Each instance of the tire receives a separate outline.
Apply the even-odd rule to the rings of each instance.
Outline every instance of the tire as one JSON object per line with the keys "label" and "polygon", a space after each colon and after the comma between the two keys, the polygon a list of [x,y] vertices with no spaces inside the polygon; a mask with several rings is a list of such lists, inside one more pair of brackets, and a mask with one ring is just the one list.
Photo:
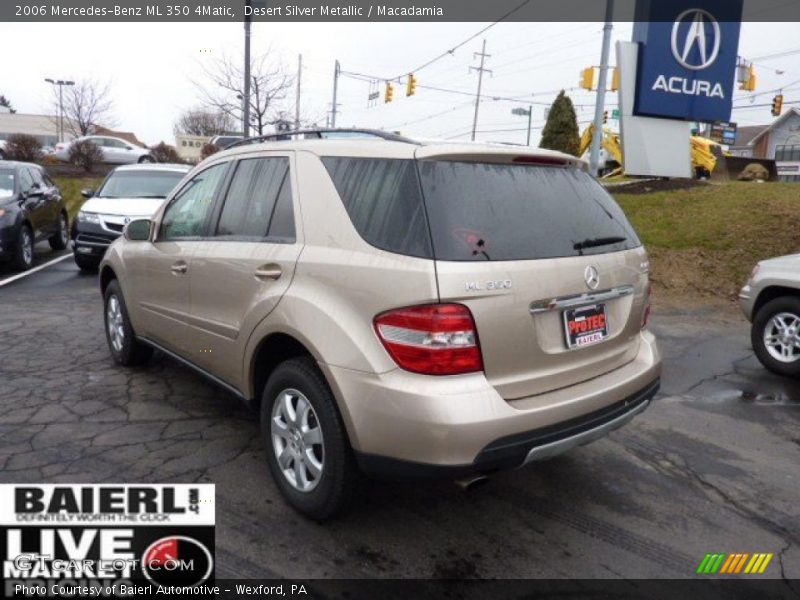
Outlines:
{"label": "tire", "polygon": [[32,229],[26,224],[20,228],[13,254],[12,263],[14,268],[21,271],[25,271],[31,268],[33,264],[33,251],[34,243]]}
{"label": "tire", "polygon": [[81,271],[87,273],[94,273],[98,271],[99,265],[99,261],[76,253],[74,255],[74,259],[76,264]]}
{"label": "tire", "polygon": [[115,362],[124,366],[136,366],[144,363],[152,356],[153,350],[136,339],[130,321],[125,302],[118,282],[114,279],[106,289],[104,296],[104,328],[109,349]]}
{"label": "tire", "polygon": [[51,250],[58,251],[65,249],[69,242],[69,237],[70,233],[69,228],[69,221],[66,213],[62,212],[59,215],[59,227],[58,232],[48,239]]}
{"label": "tire", "polygon": [[139,164],[148,163],[155,163],[156,161],[151,156],[147,155],[140,157],[138,161]]}
{"label": "tire", "polygon": [[[754,317],[751,332],[751,341],[755,354],[764,367],[776,374],[793,377],[800,377],[800,297],[784,296],[770,301],[760,308]],[[768,335],[773,338],[774,344],[768,346],[767,341]],[[787,328],[782,328],[781,323],[785,324]]]}
{"label": "tire", "polygon": [[[348,438],[331,391],[315,362],[309,357],[290,359],[279,365],[271,375],[263,391],[261,407],[261,427],[271,474],[285,500],[297,511],[317,521],[329,519],[347,506],[360,480],[360,474],[352,453]],[[296,461],[302,456],[308,457],[308,451],[315,460],[302,458],[300,486],[292,482],[291,477],[297,478]],[[280,465],[278,453],[281,446],[290,456],[286,463],[288,475]],[[294,410],[297,426],[293,424],[285,407],[287,396]],[[301,398],[309,404],[310,410],[304,420]],[[312,468],[314,461],[321,466],[319,475],[315,477]],[[298,430],[297,437],[292,438],[292,429]],[[321,431],[320,435],[308,434],[314,430]],[[303,490],[299,488],[305,485],[309,489]]]}

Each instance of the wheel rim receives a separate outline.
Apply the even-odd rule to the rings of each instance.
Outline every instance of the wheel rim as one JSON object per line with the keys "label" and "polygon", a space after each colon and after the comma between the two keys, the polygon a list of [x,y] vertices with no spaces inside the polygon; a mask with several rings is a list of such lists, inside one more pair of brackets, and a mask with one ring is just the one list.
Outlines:
{"label": "wheel rim", "polygon": [[767,322],[763,335],[763,340],[768,353],[776,360],[783,363],[793,363],[800,360],[800,317],[792,313],[783,312],[775,315]]}
{"label": "wheel rim", "polygon": [[109,340],[112,347],[115,352],[121,352],[124,344],[125,336],[123,317],[120,303],[116,295],[112,295],[109,297],[106,314],[106,323],[109,336]]}
{"label": "wheel rim", "polygon": [[322,430],[313,407],[304,394],[295,389],[286,389],[278,394],[273,406],[271,424],[272,448],[281,472],[294,489],[303,492],[310,492],[319,484],[324,468],[324,447]]}
{"label": "wheel rim", "polygon": [[33,248],[32,239],[30,234],[27,229],[23,229],[21,234],[22,254],[24,262],[28,265],[32,263],[33,257]]}
{"label": "wheel rim", "polygon": [[61,242],[66,245],[69,237],[68,226],[67,220],[63,214],[60,217],[60,234]]}

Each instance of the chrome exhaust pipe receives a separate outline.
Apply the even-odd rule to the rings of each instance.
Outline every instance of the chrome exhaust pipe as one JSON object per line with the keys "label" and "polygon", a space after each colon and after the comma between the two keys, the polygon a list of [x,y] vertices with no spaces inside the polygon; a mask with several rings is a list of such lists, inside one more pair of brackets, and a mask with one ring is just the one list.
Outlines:
{"label": "chrome exhaust pipe", "polygon": [[474,475],[461,479],[455,480],[455,484],[464,491],[468,491],[474,489],[483,485],[488,482],[489,478],[484,475]]}

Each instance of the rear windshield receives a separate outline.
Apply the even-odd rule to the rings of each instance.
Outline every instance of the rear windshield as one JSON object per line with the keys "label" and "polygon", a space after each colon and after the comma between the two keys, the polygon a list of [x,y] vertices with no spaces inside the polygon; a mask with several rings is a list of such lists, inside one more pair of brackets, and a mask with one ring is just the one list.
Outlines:
{"label": "rear windshield", "polygon": [[436,161],[420,161],[419,169],[436,258],[440,260],[461,261],[492,261],[537,259],[606,253],[630,249],[641,245],[620,207],[590,175],[577,169],[557,167]]}
{"label": "rear windshield", "polygon": [[376,247],[402,254],[451,261],[495,261],[537,259],[597,254],[631,249],[641,245],[632,227],[615,201],[589,174],[574,168],[426,160],[418,161],[327,157],[323,159],[354,225],[364,239]]}
{"label": "rear windshield", "polygon": [[15,178],[13,169],[0,169],[0,199],[13,196],[14,190],[14,182]]}
{"label": "rear windshield", "polygon": [[186,173],[182,172],[155,170],[153,171],[118,171],[111,174],[106,180],[97,194],[98,197],[107,198],[165,198],[183,178]]}

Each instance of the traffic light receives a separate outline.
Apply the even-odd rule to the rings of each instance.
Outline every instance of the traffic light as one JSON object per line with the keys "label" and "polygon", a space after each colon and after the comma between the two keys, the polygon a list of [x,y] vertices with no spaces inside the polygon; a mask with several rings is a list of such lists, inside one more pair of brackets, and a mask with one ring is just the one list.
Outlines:
{"label": "traffic light", "polygon": [[413,73],[409,73],[407,83],[406,92],[406,96],[411,96],[415,94],[416,89],[417,85],[417,81],[415,76]]}
{"label": "traffic light", "polygon": [[604,111],[603,116],[603,124],[607,124],[608,120],[608,111]]}
{"label": "traffic light", "polygon": [[392,83],[386,81],[386,85],[384,99],[385,103],[389,103],[392,102],[394,91]]}
{"label": "traffic light", "polygon": [[746,91],[754,91],[756,87],[757,78],[754,69],[754,67],[751,63],[747,68],[745,72],[745,79],[742,81],[739,89]]}
{"label": "traffic light", "polygon": [[620,87],[620,73],[619,68],[615,67],[613,69],[611,82],[611,86],[610,91],[614,92],[618,91]]}
{"label": "traffic light", "polygon": [[589,66],[581,71],[580,82],[579,84],[581,88],[591,91],[593,89],[594,75],[594,67]]}
{"label": "traffic light", "polygon": [[783,96],[781,93],[773,97],[771,113],[774,116],[780,116],[781,112],[782,112]]}

